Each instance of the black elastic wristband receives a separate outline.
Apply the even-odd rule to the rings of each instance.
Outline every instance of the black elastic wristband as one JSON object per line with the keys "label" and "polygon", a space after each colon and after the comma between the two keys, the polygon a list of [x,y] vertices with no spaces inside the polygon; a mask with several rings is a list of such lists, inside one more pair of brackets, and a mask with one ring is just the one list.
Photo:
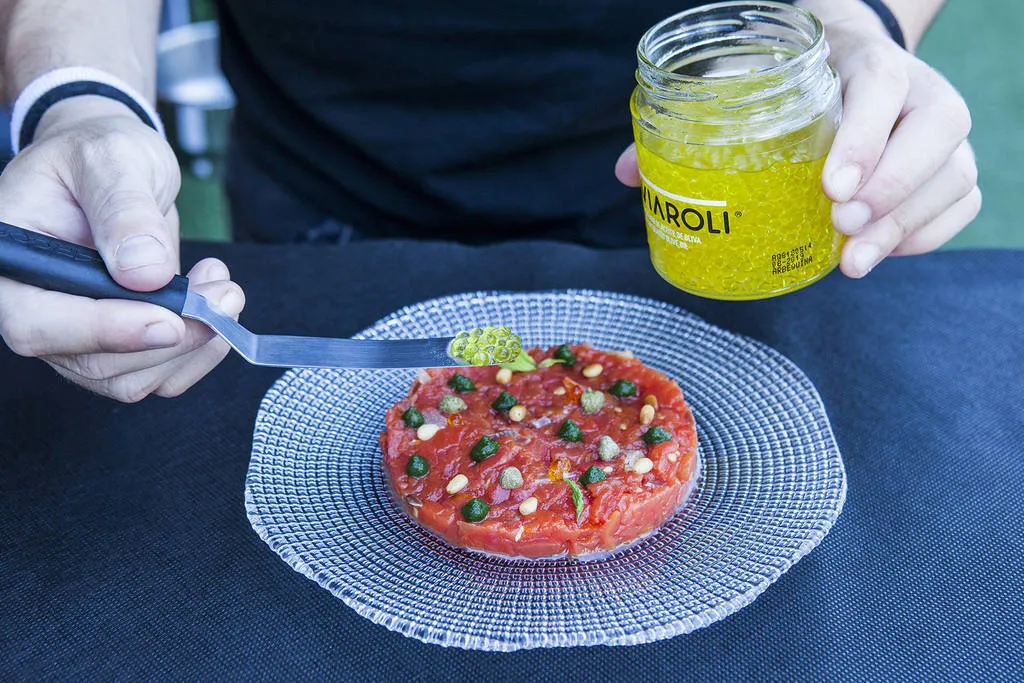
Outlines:
{"label": "black elastic wristband", "polygon": [[48,109],[58,102],[74,97],[86,95],[96,95],[117,101],[125,105],[147,125],[160,133],[159,128],[147,112],[131,96],[117,88],[102,82],[84,80],[67,83],[53,88],[35,101],[26,113],[20,132],[19,141],[19,149],[23,149],[31,143],[41,120]]}
{"label": "black elastic wristband", "polygon": [[897,19],[883,0],[861,0],[876,13],[894,41],[902,48],[906,49],[905,37]]}

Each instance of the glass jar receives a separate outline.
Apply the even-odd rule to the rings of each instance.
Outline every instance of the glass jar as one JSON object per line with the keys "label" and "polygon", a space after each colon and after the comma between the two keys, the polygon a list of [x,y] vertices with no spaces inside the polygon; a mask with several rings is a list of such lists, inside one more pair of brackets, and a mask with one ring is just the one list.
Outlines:
{"label": "glass jar", "polygon": [[822,169],[841,117],[841,90],[838,77],[828,62],[829,52],[821,22],[809,12],[783,3],[742,1],[711,4],[670,17],[646,31],[638,46],[637,85],[630,102],[642,187],[642,198],[652,263],[663,279],[692,294],[721,299],[758,299],[793,291],[820,279],[837,266],[844,239],[831,225],[831,203],[821,188]]}

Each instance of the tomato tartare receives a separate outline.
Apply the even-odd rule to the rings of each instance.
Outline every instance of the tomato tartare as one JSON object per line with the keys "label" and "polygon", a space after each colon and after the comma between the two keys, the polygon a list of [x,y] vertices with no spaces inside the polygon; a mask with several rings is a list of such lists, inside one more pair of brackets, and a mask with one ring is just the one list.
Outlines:
{"label": "tomato tartare", "polygon": [[512,557],[544,558],[568,555],[582,557],[607,554],[652,532],[670,518],[689,496],[698,474],[697,441],[694,419],[676,382],[643,364],[629,352],[604,352],[584,344],[527,350],[539,367],[526,373],[491,367],[448,368],[419,372],[407,398],[389,409],[381,439],[386,474],[397,500],[411,518],[455,546]]}

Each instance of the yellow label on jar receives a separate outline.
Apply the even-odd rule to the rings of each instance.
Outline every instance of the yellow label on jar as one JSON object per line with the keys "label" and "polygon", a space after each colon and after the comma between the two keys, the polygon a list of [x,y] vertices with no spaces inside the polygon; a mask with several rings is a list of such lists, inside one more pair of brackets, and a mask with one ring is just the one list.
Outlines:
{"label": "yellow label on jar", "polygon": [[780,294],[810,284],[835,269],[844,239],[831,226],[831,204],[820,187],[824,159],[796,162],[779,160],[750,171],[693,168],[663,159],[639,143],[637,147],[641,175],[643,207],[653,265],[663,278],[684,290],[708,297],[728,299],[754,299]]}

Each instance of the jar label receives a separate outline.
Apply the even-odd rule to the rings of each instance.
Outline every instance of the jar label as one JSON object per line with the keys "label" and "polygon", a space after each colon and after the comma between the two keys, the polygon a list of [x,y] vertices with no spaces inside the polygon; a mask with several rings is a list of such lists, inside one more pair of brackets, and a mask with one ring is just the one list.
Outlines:
{"label": "jar label", "polygon": [[[686,291],[725,298],[754,298],[790,290],[812,281],[831,270],[837,262],[843,238],[831,228],[831,205],[820,188],[820,173],[823,161],[786,165],[753,172],[738,172],[670,166],[657,158],[661,165],[641,166],[641,194],[653,265],[663,277]],[[645,169],[674,180],[671,190],[655,183]],[[718,196],[695,197],[705,188],[717,190]]]}
{"label": "jar label", "polygon": [[711,235],[731,235],[731,226],[728,205],[725,200],[703,200],[668,192],[652,184],[646,177],[641,174],[641,191],[648,228],[655,231],[661,238],[681,248],[687,248],[687,244],[701,244],[700,233]]}

